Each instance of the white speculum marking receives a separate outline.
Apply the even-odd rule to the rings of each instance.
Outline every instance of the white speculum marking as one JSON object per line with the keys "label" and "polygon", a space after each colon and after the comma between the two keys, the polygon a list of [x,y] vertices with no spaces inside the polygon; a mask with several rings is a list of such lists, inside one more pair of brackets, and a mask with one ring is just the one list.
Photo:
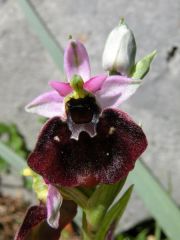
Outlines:
{"label": "white speculum marking", "polygon": [[116,128],[112,126],[112,127],[109,128],[109,133],[108,131],[109,135],[111,135],[115,132]]}
{"label": "white speculum marking", "polygon": [[54,139],[55,141],[60,142],[60,138],[57,136],[55,136]]}

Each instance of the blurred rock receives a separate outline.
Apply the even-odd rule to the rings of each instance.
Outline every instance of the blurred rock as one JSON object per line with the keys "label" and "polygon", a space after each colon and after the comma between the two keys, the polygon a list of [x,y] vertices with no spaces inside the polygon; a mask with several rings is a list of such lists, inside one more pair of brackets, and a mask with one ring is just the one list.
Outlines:
{"label": "blurred rock", "polygon": [[35,199],[35,194],[32,194],[32,192],[26,188],[25,188],[23,183],[22,176],[19,175],[21,174],[15,173],[8,173],[10,174],[5,173],[1,173],[0,178],[0,195],[5,196],[11,196],[14,198],[19,198],[24,199],[24,201],[33,203],[37,202],[36,197]]}
{"label": "blurred rock", "polygon": [[[138,48],[137,53],[137,59],[139,59],[153,50],[157,49],[158,55],[152,67],[151,72],[145,79],[142,88],[132,98],[122,105],[122,108],[130,114],[137,122],[141,121],[149,141],[149,147],[144,155],[144,159],[153,172],[161,181],[163,185],[167,188],[170,181],[172,185],[172,195],[180,204],[180,191],[178,191],[180,179],[180,160],[179,162],[180,151],[179,147],[180,141],[180,130],[179,126],[180,118],[180,67],[179,69],[180,59],[179,47],[180,39],[180,2],[177,0],[173,1],[163,0],[142,1],[134,0],[130,2],[125,0],[114,0],[110,1],[100,0],[92,0],[91,3],[81,0],[74,1],[70,0],[65,1],[61,0],[48,1],[32,0],[33,3],[60,44],[64,47],[70,33],[75,38],[79,38],[85,42],[91,59],[93,74],[102,72],[101,61],[101,55],[106,38],[111,29],[116,25],[120,17],[124,16],[128,24],[134,32]],[[30,147],[34,146],[35,140],[41,125],[37,121],[38,118],[24,112],[24,105],[40,93],[48,89],[48,81],[52,79],[59,79],[63,80],[63,74],[59,72],[48,54],[39,41],[35,34],[31,30],[17,1],[4,1],[0,0],[0,79],[1,83],[0,92],[0,110],[1,112],[0,121],[16,122],[28,141]],[[134,195],[133,199],[130,204],[121,224],[121,228],[126,228],[141,220],[149,216],[141,201]],[[174,47],[178,49],[172,53]]]}

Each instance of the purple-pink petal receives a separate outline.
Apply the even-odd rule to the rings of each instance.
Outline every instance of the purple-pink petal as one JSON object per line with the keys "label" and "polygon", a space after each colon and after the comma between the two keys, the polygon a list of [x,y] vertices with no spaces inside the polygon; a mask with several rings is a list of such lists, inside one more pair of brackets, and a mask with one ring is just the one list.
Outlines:
{"label": "purple-pink petal", "polygon": [[58,94],[57,91],[51,91],[44,93],[37,97],[25,107],[26,111],[29,112],[35,113],[48,118],[51,118],[55,116],[63,116],[64,114],[64,108],[63,97]]}
{"label": "purple-pink petal", "polygon": [[100,76],[96,76],[90,79],[86,82],[84,84],[84,89],[85,89],[90,92],[93,93],[94,93],[99,90],[100,90],[103,84],[107,77],[106,75],[98,75]]}
{"label": "purple-pink petal", "polygon": [[49,225],[53,228],[57,229],[59,226],[60,212],[60,208],[62,204],[63,199],[60,193],[57,188],[50,184],[48,185],[48,189],[47,204],[46,202],[47,208],[47,221]]}
{"label": "purple-pink petal", "polygon": [[80,41],[70,40],[65,50],[64,57],[64,66],[65,72],[67,76],[68,81],[70,81],[74,75],[80,75],[84,81],[87,81],[90,77],[90,67],[88,54],[85,47],[84,46]]}
{"label": "purple-pink petal", "polygon": [[42,130],[36,145],[35,149],[29,157],[28,164],[33,170],[39,174],[51,184],[58,184],[71,187],[78,186],[92,186],[101,183],[108,184],[116,182],[128,175],[129,171],[133,169],[135,162],[147,147],[147,140],[141,128],[125,113],[119,110],[111,109],[105,109],[99,119],[96,130],[97,132],[96,136],[91,137],[85,132],[81,132],[78,141],[71,139],[71,133],[66,122],[63,122],[61,118],[56,117],[48,121]]}
{"label": "purple-pink petal", "polygon": [[49,85],[53,88],[63,97],[64,97],[72,92],[72,89],[69,83],[62,82],[56,81],[51,81],[50,80]]}
{"label": "purple-pink petal", "polygon": [[119,107],[119,105],[131,96],[137,89],[140,85],[140,81],[134,80],[133,79],[122,76],[115,75],[106,78],[100,90],[95,93],[95,96],[97,101],[102,109],[110,107],[114,107],[115,108]]}

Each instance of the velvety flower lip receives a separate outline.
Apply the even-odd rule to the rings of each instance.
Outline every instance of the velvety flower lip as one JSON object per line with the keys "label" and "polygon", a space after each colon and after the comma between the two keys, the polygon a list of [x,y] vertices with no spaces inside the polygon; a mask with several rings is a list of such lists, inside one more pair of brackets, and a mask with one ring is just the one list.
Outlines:
{"label": "velvety flower lip", "polygon": [[41,240],[45,239],[58,240],[60,236],[61,230],[73,219],[76,214],[77,205],[74,202],[65,200],[62,205],[61,212],[62,217],[59,222],[59,228],[55,229],[49,226],[46,220],[47,216],[47,210],[46,205],[42,204],[35,206],[30,207],[27,212],[25,216],[24,220],[19,230],[16,235],[14,240]]}
{"label": "velvety flower lip", "polygon": [[70,138],[71,133],[66,122],[65,122],[59,117],[53,118],[47,122],[41,132],[38,140],[35,149],[29,157],[28,164],[32,169],[52,184],[59,184],[63,186],[92,186],[101,183],[109,184],[110,183],[114,183],[128,175],[129,171],[133,169],[135,162],[147,147],[147,141],[145,135],[140,127],[125,113],[119,110],[113,109],[105,109],[101,115],[97,124],[97,135],[91,138],[86,132],[81,132],[78,141]]}

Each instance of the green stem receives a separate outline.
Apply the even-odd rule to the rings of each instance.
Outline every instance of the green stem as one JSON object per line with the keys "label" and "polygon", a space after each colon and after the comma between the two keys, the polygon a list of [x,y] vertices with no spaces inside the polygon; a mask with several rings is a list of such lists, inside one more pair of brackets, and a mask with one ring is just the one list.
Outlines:
{"label": "green stem", "polygon": [[125,183],[126,179],[126,178],[120,181],[115,184],[108,185],[104,184],[100,185],[94,192],[89,199],[87,205],[87,209],[85,209],[86,214],[87,218],[87,222],[91,225],[93,230],[95,231],[99,228],[106,213],[111,204],[115,201],[114,200],[118,194],[121,190]]}
{"label": "green stem", "polygon": [[93,238],[92,237],[87,235],[87,233],[83,233],[82,239],[85,240],[93,240]]}
{"label": "green stem", "polygon": [[81,191],[76,188],[66,187],[60,187],[59,189],[63,197],[68,199],[72,200],[83,209],[85,209],[87,204],[88,199]]}
{"label": "green stem", "polygon": [[85,212],[83,212],[82,221],[82,239],[85,240],[92,240],[93,238],[93,237],[90,231],[89,232],[89,227],[87,221]]}
{"label": "green stem", "polygon": [[155,232],[155,238],[156,240],[160,240],[161,238],[161,229],[158,223],[156,221]]}

